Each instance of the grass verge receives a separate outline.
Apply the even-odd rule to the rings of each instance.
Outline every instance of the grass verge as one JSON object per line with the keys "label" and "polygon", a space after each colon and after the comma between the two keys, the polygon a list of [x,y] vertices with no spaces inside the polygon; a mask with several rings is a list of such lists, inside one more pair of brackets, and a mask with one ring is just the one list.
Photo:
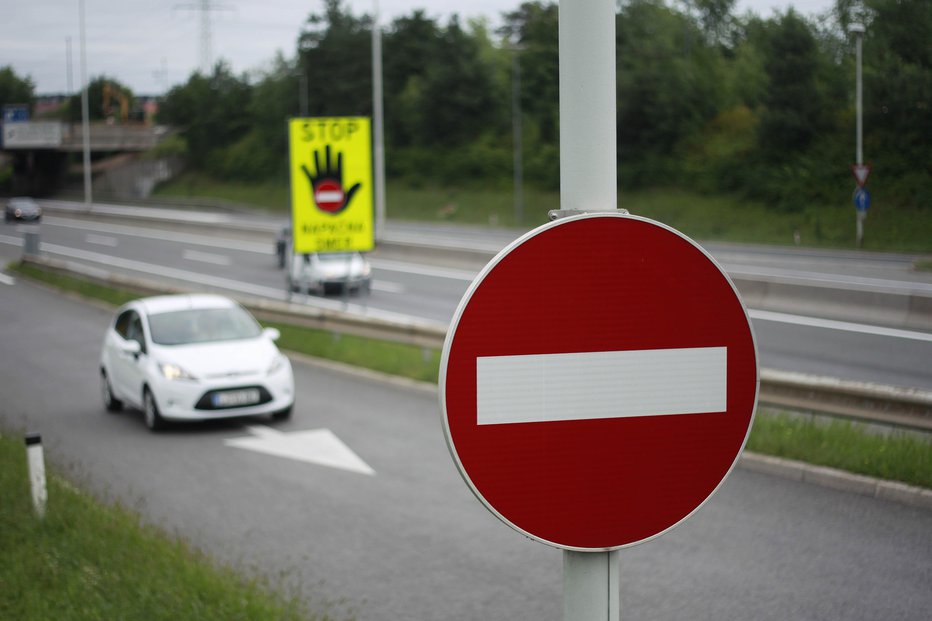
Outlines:
{"label": "grass verge", "polygon": [[118,506],[104,506],[77,490],[51,471],[47,477],[48,501],[45,519],[35,517],[30,496],[24,443],[0,435],[0,587],[0,618],[21,621],[96,621],[102,619],[121,619],[226,621],[264,619],[304,621],[327,619],[310,613],[297,599],[289,599],[277,594],[260,579],[246,579],[229,568],[216,566],[207,557],[149,525],[143,524],[135,513]]}
{"label": "grass verge", "polygon": [[[864,475],[932,488],[932,438],[905,433],[874,434],[864,425],[847,421],[833,420],[827,423],[779,414],[762,408],[758,413],[747,447],[756,452],[840,469]],[[440,352],[349,335],[341,335],[283,324],[267,324],[278,328],[282,334],[279,344],[283,349],[436,384],[438,378]],[[62,289],[107,302],[131,299],[139,296],[89,283],[80,279],[51,273],[31,265],[15,264],[10,267],[19,273]]]}
{"label": "grass verge", "polygon": [[927,436],[920,436],[903,432],[884,435],[870,433],[863,424],[837,419],[823,420],[764,411],[758,413],[747,446],[749,450],[763,454],[806,462],[815,465],[830,467],[877,478],[896,481],[932,489],[932,440]]}
{"label": "grass verge", "polygon": [[[655,188],[619,193],[619,206],[634,214],[658,220],[702,242],[721,241],[833,248],[855,248],[856,218],[849,198],[835,204],[807,204],[794,211],[780,211],[768,205],[728,195],[707,195],[671,188]],[[387,216],[394,220],[400,220],[516,227],[536,226],[548,222],[547,211],[560,208],[560,193],[524,187],[521,223],[517,219],[510,185],[499,187],[478,185],[467,187],[411,186],[389,181],[386,190]],[[169,183],[159,186],[155,195],[178,198],[211,198],[252,205],[264,210],[286,214],[290,204],[288,182],[251,184],[218,182],[200,174],[187,173]],[[879,207],[872,209],[865,225],[863,248],[867,250],[932,252],[932,220],[927,211],[911,211],[907,209],[884,209]]]}

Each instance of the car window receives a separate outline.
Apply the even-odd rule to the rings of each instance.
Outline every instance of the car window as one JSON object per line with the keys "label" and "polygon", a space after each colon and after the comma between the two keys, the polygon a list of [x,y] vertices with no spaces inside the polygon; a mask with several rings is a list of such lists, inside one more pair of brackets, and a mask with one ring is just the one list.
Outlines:
{"label": "car window", "polygon": [[238,306],[227,308],[201,309],[188,309],[150,315],[148,319],[152,341],[161,345],[176,345],[220,341],[238,340],[258,337],[261,333],[261,328],[248,312]]}
{"label": "car window", "polygon": [[144,333],[141,319],[137,313],[131,311],[128,321],[127,336],[127,340],[134,340],[140,344],[142,353],[146,351]]}
{"label": "car window", "polygon": [[114,329],[119,335],[125,339],[129,339],[128,334],[131,317],[135,315],[135,311],[127,310],[119,315],[116,320],[114,325]]}

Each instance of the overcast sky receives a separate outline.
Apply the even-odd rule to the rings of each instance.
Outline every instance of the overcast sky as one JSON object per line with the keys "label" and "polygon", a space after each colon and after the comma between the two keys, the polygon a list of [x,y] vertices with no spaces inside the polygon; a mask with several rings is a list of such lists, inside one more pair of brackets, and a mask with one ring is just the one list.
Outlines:
{"label": "overcast sky", "polygon": [[[199,66],[201,54],[201,12],[196,10],[205,0],[85,0],[87,75],[89,79],[105,74],[130,87],[137,94],[156,94],[185,81]],[[0,21],[0,67],[11,65],[18,76],[32,78],[38,94],[72,91],[80,87],[79,0],[13,0],[5,2]],[[310,13],[322,10],[324,0],[206,0],[215,10],[210,11],[211,58],[225,58],[237,74],[267,67],[278,51],[289,59],[295,53],[297,36]],[[522,0],[380,0],[382,23],[420,8],[443,23],[448,15],[456,11],[462,19],[485,16],[494,24],[499,23],[501,14],[516,9]],[[738,0],[738,13],[748,10],[765,17],[791,6],[804,15],[821,13],[831,8],[835,0]],[[375,0],[344,0],[356,16],[372,12]],[[71,43],[71,77],[68,70],[68,38]]]}

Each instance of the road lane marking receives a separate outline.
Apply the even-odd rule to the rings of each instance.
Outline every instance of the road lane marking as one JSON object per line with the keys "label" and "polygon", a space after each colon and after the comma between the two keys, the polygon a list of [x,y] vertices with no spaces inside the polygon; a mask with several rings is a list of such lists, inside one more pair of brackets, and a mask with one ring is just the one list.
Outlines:
{"label": "road lane marking", "polygon": [[201,252],[189,249],[185,249],[182,254],[182,258],[187,260],[206,263],[214,265],[225,266],[231,265],[231,260],[229,256]]}
{"label": "road lane marking", "polygon": [[[362,303],[351,303],[314,296],[300,296],[296,294],[290,294],[281,288],[274,288],[235,280],[214,275],[210,275],[117,257],[109,255],[42,242],[41,250],[46,253],[104,265],[110,268],[124,269],[143,274],[150,277],[159,277],[206,286],[210,289],[216,288],[289,302],[296,307],[309,306],[341,311],[357,316],[377,318],[408,324],[442,324],[435,321],[410,315],[370,307],[366,301]],[[291,301],[295,298],[300,299],[302,303]],[[78,264],[84,269],[89,269],[82,264]]]}
{"label": "road lane marking", "polygon": [[115,237],[92,234],[88,233],[85,238],[86,242],[90,244],[99,245],[109,247],[115,247],[118,245],[118,241]]}
{"label": "road lane marking", "polygon": [[[45,242],[41,242],[41,250],[45,252],[134,271],[153,276],[158,276],[246,293],[276,299],[289,299],[288,294],[280,289],[246,283],[216,276],[200,275],[190,272],[78,249]],[[932,333],[914,331],[768,311],[751,309],[747,312],[752,319],[781,323],[926,342],[932,342]],[[376,311],[363,305],[352,304],[347,307],[342,302],[316,297],[308,298],[315,306],[345,310],[349,309],[363,315],[382,314],[404,320],[419,319],[414,316],[386,311]],[[20,237],[0,235],[0,242],[20,247],[24,244]],[[373,280],[373,289],[377,288],[377,280]]]}
{"label": "road lane marking", "polygon": [[725,412],[726,408],[727,348],[722,347],[690,348],[479,357],[476,362],[477,378],[477,425],[526,423]]}
{"label": "road lane marking", "polygon": [[196,245],[231,250],[236,250],[266,255],[272,255],[276,254],[273,244],[243,241],[232,238],[220,238],[177,232],[162,232],[121,225],[97,223],[87,223],[60,217],[51,217],[46,219],[46,224],[64,228],[94,231],[98,233],[107,233],[115,235],[124,235],[139,238]]}
{"label": "road lane marking", "polygon": [[7,285],[11,285],[9,286],[15,285],[16,281],[13,277],[0,273],[0,283]]}
{"label": "road lane marking", "polygon": [[225,445],[270,455],[349,471],[367,475],[375,475],[375,471],[328,429],[322,429],[285,433],[266,426],[252,425],[247,427],[250,436],[225,440]]}
{"label": "road lane marking", "polygon": [[863,334],[928,342],[932,342],[932,333],[928,333],[849,322],[759,310],[749,310],[748,314],[752,319],[825,329],[851,332]]}

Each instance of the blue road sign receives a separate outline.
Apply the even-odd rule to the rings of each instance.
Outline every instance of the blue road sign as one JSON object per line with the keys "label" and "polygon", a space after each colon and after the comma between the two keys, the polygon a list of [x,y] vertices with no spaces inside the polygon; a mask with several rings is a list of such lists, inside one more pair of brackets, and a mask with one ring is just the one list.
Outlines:
{"label": "blue road sign", "polygon": [[870,208],[871,197],[869,192],[864,187],[860,187],[855,190],[853,199],[856,210],[865,212]]}
{"label": "blue road sign", "polygon": [[29,111],[27,106],[19,104],[10,104],[3,106],[3,123],[25,122],[29,121]]}

